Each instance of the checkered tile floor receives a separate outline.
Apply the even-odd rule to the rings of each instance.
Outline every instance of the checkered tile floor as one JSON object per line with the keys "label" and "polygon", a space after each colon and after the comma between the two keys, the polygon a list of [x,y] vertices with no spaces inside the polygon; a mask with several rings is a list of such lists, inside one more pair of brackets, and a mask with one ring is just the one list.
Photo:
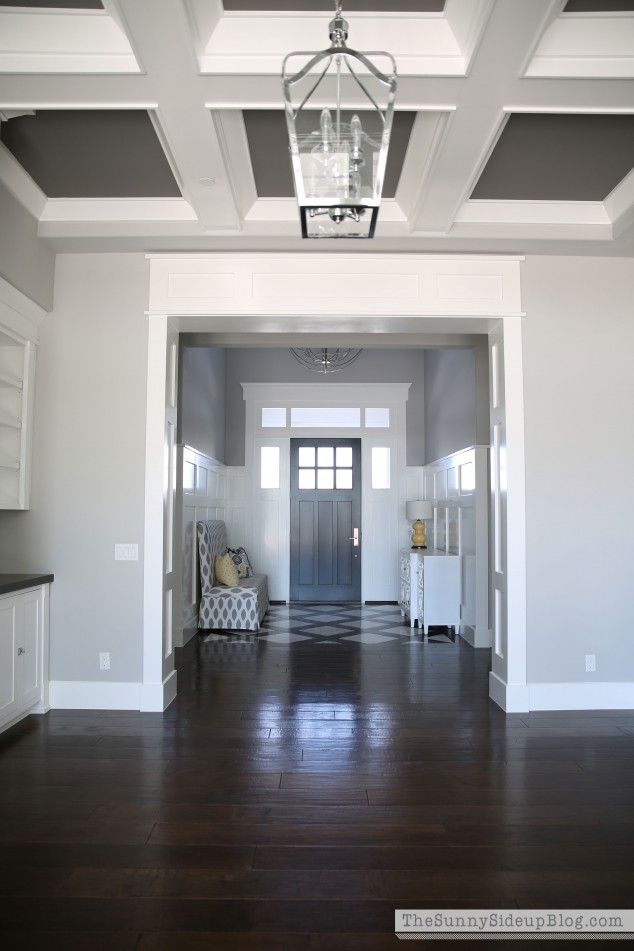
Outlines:
{"label": "checkered tile floor", "polygon": [[265,641],[270,644],[286,645],[310,642],[325,646],[335,646],[347,643],[360,643],[366,645],[381,645],[418,642],[453,644],[454,638],[451,631],[445,628],[431,628],[424,639],[422,629],[417,626],[410,627],[409,619],[402,617],[399,606],[389,605],[292,603],[281,605],[272,605],[266,615],[259,631],[214,631],[206,635],[205,642],[231,641],[242,640],[250,642],[257,640]]}

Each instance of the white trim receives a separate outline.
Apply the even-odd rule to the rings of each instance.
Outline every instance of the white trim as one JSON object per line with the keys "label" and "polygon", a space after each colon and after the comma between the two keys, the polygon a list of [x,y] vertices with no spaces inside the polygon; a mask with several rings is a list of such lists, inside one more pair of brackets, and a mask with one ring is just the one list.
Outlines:
{"label": "white trim", "polygon": [[385,318],[407,315],[418,318],[427,315],[489,318],[521,315],[520,269],[518,257],[459,255],[454,256],[394,254],[389,255],[331,254],[209,254],[205,255],[150,255],[150,313],[191,316],[198,314],[223,316],[244,315],[292,315],[295,324],[297,315],[318,315],[321,324],[325,315],[345,315],[348,331],[352,316],[381,317],[381,331],[385,332]]}
{"label": "white trim", "polygon": [[599,683],[550,683],[528,684],[530,709],[534,711],[543,710],[589,710],[612,709],[634,709],[634,682],[601,682]]}
{"label": "white trim", "polygon": [[461,623],[460,628],[460,637],[473,648],[483,648],[490,649],[492,642],[492,631],[490,628]]}
{"label": "white trim", "polygon": [[469,199],[460,208],[455,218],[455,224],[471,223],[488,224],[510,223],[515,224],[572,225],[576,227],[581,225],[590,226],[609,226],[611,221],[603,201],[554,201]]}
{"label": "white trim", "polygon": [[524,685],[506,684],[494,673],[489,673],[489,697],[508,713],[543,711],[588,710],[618,710],[634,708],[634,682],[569,683],[536,683]]}
{"label": "white trim", "polygon": [[176,697],[177,673],[173,670],[162,683],[114,682],[84,681],[49,681],[49,703],[47,707],[30,709],[27,713],[45,713],[49,709],[123,710],[147,712],[163,712]]}
{"label": "white trim", "polygon": [[165,464],[164,459],[166,352],[168,321],[166,316],[156,316],[149,320],[148,333],[147,413],[146,420],[144,550],[144,586],[143,683],[150,685],[161,684],[163,677],[163,601],[164,495],[163,477]]}
{"label": "white trim", "polygon": [[529,695],[529,691],[527,685],[517,684],[513,685],[505,684],[493,671],[489,671],[489,697],[503,709],[507,713],[527,712],[530,710]]}
{"label": "white trim", "polygon": [[611,13],[590,13],[568,14],[556,18],[544,32],[524,73],[525,77],[561,78],[565,77],[592,78],[604,77],[617,78],[634,76],[634,17],[631,11],[615,11]]}
{"label": "white trim", "polygon": [[139,710],[140,689],[142,685],[135,682],[49,681],[49,703],[51,709],[97,709],[120,710]]}
{"label": "white trim", "polygon": [[24,341],[29,340],[37,344],[39,335],[39,327],[49,313],[0,276],[0,324],[21,337]]}
{"label": "white trim", "polygon": [[5,145],[0,142],[0,180],[19,202],[35,219],[39,219],[47,201],[46,195],[25,171]]}
{"label": "white trim", "polygon": [[139,704],[138,709],[142,712],[163,712],[175,698],[177,694],[177,672],[173,669],[161,683],[147,683],[139,684]]}
{"label": "white trim", "polygon": [[4,8],[0,6],[0,72],[21,74],[28,73],[141,73],[140,69],[125,33],[119,24],[103,10],[43,10]]}
{"label": "white trim", "polygon": [[41,223],[86,221],[90,222],[131,221],[198,221],[190,204],[185,199],[165,197],[149,199],[125,198],[121,199],[99,198],[86,199],[82,198],[60,198],[46,200],[40,218]]}

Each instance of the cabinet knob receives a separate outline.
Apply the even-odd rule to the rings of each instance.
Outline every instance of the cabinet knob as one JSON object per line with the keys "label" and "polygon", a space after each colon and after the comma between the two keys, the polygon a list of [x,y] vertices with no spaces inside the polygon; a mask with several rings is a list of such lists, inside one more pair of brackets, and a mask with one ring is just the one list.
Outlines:
{"label": "cabinet knob", "polygon": [[19,656],[26,653],[26,651],[24,648],[20,647],[19,647],[17,652],[18,656]]}

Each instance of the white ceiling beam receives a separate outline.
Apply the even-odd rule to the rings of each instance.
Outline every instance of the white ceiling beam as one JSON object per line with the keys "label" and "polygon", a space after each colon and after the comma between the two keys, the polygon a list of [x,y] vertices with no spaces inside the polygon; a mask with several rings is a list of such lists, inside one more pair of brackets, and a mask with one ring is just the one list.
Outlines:
{"label": "white ceiling beam", "polygon": [[[226,13],[218,23],[201,58],[201,68],[203,73],[236,74],[273,74],[279,77],[284,56],[293,51],[319,51],[329,47],[328,26],[333,14],[308,12],[278,13],[274,12],[250,13]],[[448,22],[442,14],[409,14],[390,11],[366,13],[355,12],[347,17],[349,24],[349,46],[359,50],[387,50],[395,57],[399,74],[464,75],[466,68],[464,57]]]}
{"label": "white ceiling beam", "polygon": [[198,68],[190,22],[183,6],[168,0],[119,0],[122,17],[133,46],[138,52],[144,69],[151,78],[159,104],[152,117],[170,164],[185,198],[196,212],[203,230],[240,230],[240,217],[218,135],[210,111],[205,107],[198,80]]}
{"label": "white ceiling beam", "polygon": [[415,231],[447,233],[451,229],[456,213],[468,197],[495,142],[502,124],[504,99],[509,87],[514,88],[530,50],[558,6],[559,0],[535,0],[529,4],[514,0],[506,0],[494,8],[489,19],[487,30],[474,58],[468,83],[464,84],[456,104],[456,111],[450,123],[432,173],[428,178],[413,227]]}
{"label": "white ceiling beam", "polygon": [[606,12],[568,14],[556,18],[543,35],[526,70],[526,77],[594,77],[599,78],[634,77],[634,12]]}
{"label": "white ceiling beam", "polygon": [[127,38],[117,22],[103,10],[44,10],[0,8],[0,73],[42,72],[47,73],[138,72],[139,68]]}

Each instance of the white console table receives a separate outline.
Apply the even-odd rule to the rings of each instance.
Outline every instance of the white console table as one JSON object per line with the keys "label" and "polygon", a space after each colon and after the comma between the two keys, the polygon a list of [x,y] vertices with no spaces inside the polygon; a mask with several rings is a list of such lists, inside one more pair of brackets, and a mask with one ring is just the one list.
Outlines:
{"label": "white console table", "polygon": [[455,628],[460,625],[460,556],[442,550],[430,549],[403,549],[400,553],[400,605],[402,616],[409,616],[411,628],[415,626],[416,620],[426,635],[430,624]]}

